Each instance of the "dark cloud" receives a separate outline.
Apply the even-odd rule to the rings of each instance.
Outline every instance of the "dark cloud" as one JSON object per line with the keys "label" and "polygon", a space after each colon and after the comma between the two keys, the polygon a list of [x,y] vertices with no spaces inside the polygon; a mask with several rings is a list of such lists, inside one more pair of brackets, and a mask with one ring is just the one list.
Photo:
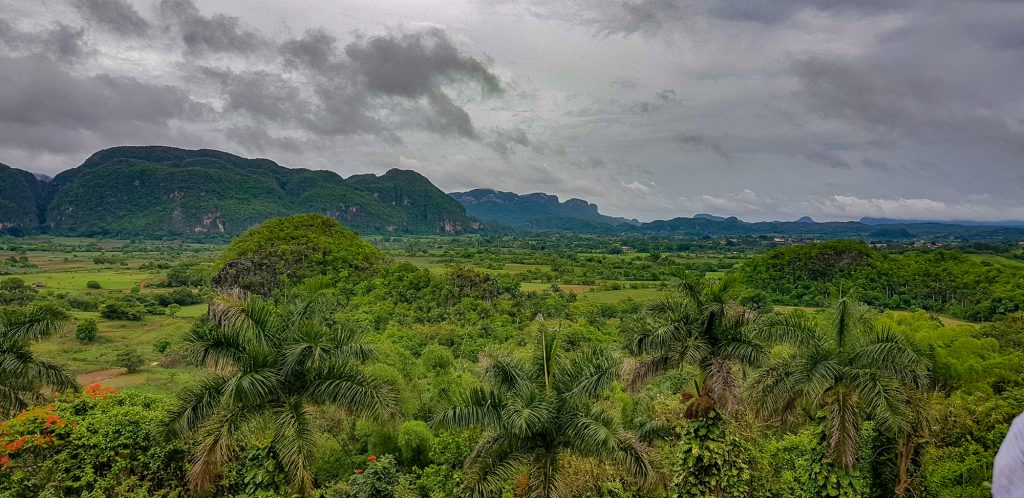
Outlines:
{"label": "dark cloud", "polygon": [[442,134],[448,135],[452,134],[475,140],[478,136],[469,115],[465,110],[454,103],[445,93],[438,91],[428,94],[428,100],[430,108],[433,112],[428,122],[428,127]]}
{"label": "dark cloud", "polygon": [[526,147],[530,146],[530,140],[525,130],[518,128],[506,129],[501,128],[493,130],[491,139],[487,141],[487,146],[505,159],[508,160],[515,152],[516,147]]}
{"label": "dark cloud", "polygon": [[0,47],[6,48],[8,52],[24,55],[44,55],[63,62],[75,62],[82,58],[87,51],[84,29],[70,26],[60,22],[56,22],[48,29],[36,32],[24,31],[5,19],[0,18]]}
{"label": "dark cloud", "polygon": [[85,19],[109,31],[127,36],[141,36],[148,32],[151,23],[141,16],[135,8],[124,0],[73,0],[72,2]]}
{"label": "dark cloud", "polygon": [[711,152],[723,159],[728,161],[732,160],[732,156],[718,141],[697,133],[679,133],[674,137],[674,141],[688,150]]}
{"label": "dark cloud", "polygon": [[302,38],[285,41],[280,47],[280,52],[286,65],[310,70],[321,71],[336,64],[338,55],[336,46],[337,40],[334,36],[321,29],[307,31]]}
{"label": "dark cloud", "polygon": [[395,96],[416,97],[431,94],[441,83],[464,79],[478,83],[485,94],[492,95],[501,93],[502,89],[499,79],[477,59],[464,55],[455,47],[444,33],[436,28],[417,33],[402,35],[375,36],[349,44],[345,48],[345,53],[359,71],[368,89],[374,92]]}
{"label": "dark cloud", "polygon": [[161,0],[159,7],[160,13],[176,27],[188,52],[195,55],[209,53],[225,53],[248,54],[267,48],[269,44],[261,35],[242,26],[239,18],[218,14],[208,17],[203,15],[191,0]]}

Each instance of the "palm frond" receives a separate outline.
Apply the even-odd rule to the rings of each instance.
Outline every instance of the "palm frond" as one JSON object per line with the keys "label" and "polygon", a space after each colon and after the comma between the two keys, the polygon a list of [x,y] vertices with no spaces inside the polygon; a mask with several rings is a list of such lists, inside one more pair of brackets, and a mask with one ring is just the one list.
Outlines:
{"label": "palm frond", "polygon": [[547,391],[541,391],[532,385],[522,385],[507,398],[500,413],[502,430],[520,438],[527,438],[535,434],[544,428],[549,427],[557,413],[557,407],[556,400]]}
{"label": "palm frond", "polygon": [[469,428],[476,427],[488,429],[495,429],[502,425],[501,415],[507,403],[505,396],[498,392],[480,387],[476,387],[461,395],[454,405],[436,414],[429,424],[433,427],[445,429],[456,428]]}
{"label": "palm frond", "polygon": [[234,459],[238,450],[235,439],[240,428],[247,422],[262,412],[254,411],[252,407],[242,407],[233,409],[223,409],[213,412],[202,424],[196,433],[199,443],[191,458],[191,465],[187,477],[189,485],[193,490],[202,492],[209,488],[221,475],[225,464]]}
{"label": "palm frond", "polygon": [[394,387],[371,377],[358,368],[343,362],[332,362],[310,379],[305,393],[313,403],[338,405],[364,415],[370,416],[380,420],[390,420],[398,416],[398,394]]}
{"label": "palm frond", "polygon": [[566,357],[557,366],[553,377],[559,391],[563,396],[572,397],[594,398],[608,387],[617,378],[620,364],[616,357],[609,350],[593,348],[580,351]]}
{"label": "palm frond", "polygon": [[856,393],[841,388],[830,394],[831,398],[827,404],[827,410],[823,426],[823,430],[827,443],[829,457],[832,462],[848,471],[853,469],[860,438],[860,418]]}
{"label": "palm frond", "polygon": [[272,445],[279,461],[284,469],[293,492],[301,496],[307,496],[311,494],[313,485],[310,467],[310,458],[314,444],[314,438],[308,415],[300,399],[291,399],[278,408],[273,410],[275,433]]}
{"label": "palm frond", "polygon": [[179,392],[176,406],[169,412],[164,424],[168,436],[179,438],[187,437],[193,433],[221,408],[225,384],[231,379],[225,375],[212,375],[202,379],[198,382],[188,386]]}

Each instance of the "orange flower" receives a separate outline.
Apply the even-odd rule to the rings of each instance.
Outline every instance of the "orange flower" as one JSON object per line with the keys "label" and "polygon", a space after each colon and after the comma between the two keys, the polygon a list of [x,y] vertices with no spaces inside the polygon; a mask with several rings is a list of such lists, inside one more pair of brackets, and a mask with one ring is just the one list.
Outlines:
{"label": "orange flower", "polygon": [[25,437],[21,437],[7,444],[6,448],[9,453],[15,452],[21,449],[24,445],[26,441]]}
{"label": "orange flower", "polygon": [[373,455],[372,455],[368,457],[368,460],[371,462],[373,462],[377,460],[377,457]]}
{"label": "orange flower", "polygon": [[356,469],[355,471],[356,473],[360,473],[360,474],[364,472],[364,470],[362,469]]}
{"label": "orange flower", "polygon": [[8,455],[4,454],[4,455],[0,456],[0,466],[4,467],[5,468],[9,466],[10,464],[10,459]]}

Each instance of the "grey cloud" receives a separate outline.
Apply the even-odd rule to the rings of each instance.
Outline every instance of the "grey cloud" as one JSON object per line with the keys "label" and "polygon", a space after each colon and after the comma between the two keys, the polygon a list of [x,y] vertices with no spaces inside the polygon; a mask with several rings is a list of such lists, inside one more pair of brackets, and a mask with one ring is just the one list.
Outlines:
{"label": "grey cloud", "polygon": [[336,45],[337,39],[332,35],[321,29],[307,31],[302,38],[285,41],[280,47],[281,54],[287,66],[321,71],[326,68],[336,63],[337,53]]}
{"label": "grey cloud", "polygon": [[805,151],[799,155],[803,158],[814,163],[831,168],[840,169],[851,169],[852,165],[845,159],[838,155],[831,152],[821,150]]}
{"label": "grey cloud", "polygon": [[30,135],[49,135],[60,137],[61,133],[115,136],[134,126],[152,131],[166,128],[172,119],[199,119],[207,109],[195,102],[182,90],[171,86],[146,84],[132,78],[106,75],[80,77],[67,72],[52,61],[38,56],[20,57],[0,56],[0,124],[8,131],[0,136],[0,141],[19,146],[19,138],[31,143]]}
{"label": "grey cloud", "polygon": [[206,53],[231,53],[244,54],[256,52],[267,47],[269,42],[256,32],[244,28],[238,18],[219,14],[207,17],[203,16],[192,0],[161,0],[159,7],[160,13],[180,30],[181,40],[189,52],[196,55]]}
{"label": "grey cloud", "polygon": [[865,167],[871,169],[878,171],[890,171],[894,168],[887,162],[866,157],[861,160],[860,164]]}
{"label": "grey cloud", "polygon": [[254,153],[261,154],[277,151],[282,151],[294,153],[299,153],[308,148],[309,142],[291,137],[275,136],[262,127],[251,125],[239,125],[228,128],[225,132],[225,137],[233,142]]}
{"label": "grey cloud", "polygon": [[493,138],[487,142],[487,146],[507,160],[514,154],[516,146],[523,147],[527,147],[531,144],[529,138],[524,129],[518,128],[511,129],[497,129],[493,131]]}
{"label": "grey cloud", "polygon": [[691,150],[710,152],[727,161],[733,160],[731,154],[717,141],[697,133],[679,133],[674,138],[675,141],[686,149]]}
{"label": "grey cloud", "polygon": [[49,29],[36,32],[24,31],[5,19],[0,18],[0,46],[7,49],[9,53],[18,53],[24,55],[44,55],[60,61],[69,62],[74,62],[80,59],[87,51],[87,46],[85,40],[85,30],[57,22]]}
{"label": "grey cloud", "polygon": [[140,36],[146,34],[150,26],[149,21],[142,17],[135,8],[124,0],[73,0],[73,4],[86,19],[112,32],[127,36]]}
{"label": "grey cloud", "polygon": [[917,0],[720,0],[711,4],[709,11],[714,16],[728,20],[754,22],[764,24],[774,24],[784,22],[802,11],[810,10],[835,14],[868,15],[876,15],[909,8]]}
{"label": "grey cloud", "polygon": [[428,101],[433,113],[428,126],[443,134],[453,134],[476,140],[478,136],[468,113],[462,108],[457,105],[444,93],[439,91],[428,94]]}
{"label": "grey cloud", "polygon": [[433,92],[441,82],[465,78],[477,83],[486,94],[492,95],[501,93],[502,89],[499,79],[477,59],[464,55],[455,47],[444,33],[436,28],[417,33],[403,35],[374,36],[345,46],[345,53],[359,70],[369,90],[383,94],[410,97],[424,96]]}
{"label": "grey cloud", "polygon": [[962,93],[953,85],[946,83],[940,75],[916,73],[913,69],[814,58],[799,61],[794,70],[802,86],[797,96],[812,110],[826,117],[848,121],[882,135],[896,133],[905,138],[925,142],[953,142],[973,145],[986,144],[1014,154],[1024,153],[1024,132],[1014,129],[1008,122],[987,108],[985,101],[975,102],[972,95]]}

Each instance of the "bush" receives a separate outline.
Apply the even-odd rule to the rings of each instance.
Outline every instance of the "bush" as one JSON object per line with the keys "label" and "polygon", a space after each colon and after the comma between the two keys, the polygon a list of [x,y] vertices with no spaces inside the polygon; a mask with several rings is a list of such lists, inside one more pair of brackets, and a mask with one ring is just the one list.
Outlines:
{"label": "bush", "polygon": [[408,466],[425,467],[429,462],[429,454],[433,436],[431,431],[425,422],[417,420],[412,420],[402,423],[399,428],[397,440],[400,451],[400,456],[403,464]]}
{"label": "bush", "polygon": [[5,468],[0,473],[0,495],[15,497],[42,496],[115,496],[131,498],[180,496],[177,491],[185,487],[185,449],[183,444],[162,437],[162,421],[173,400],[167,397],[137,392],[124,394],[94,384],[75,395],[62,396],[49,405],[28,409],[0,426],[0,460]]}
{"label": "bush", "polygon": [[181,306],[177,304],[169,304],[166,309],[166,314],[172,318],[176,316],[181,310]]}
{"label": "bush", "polygon": [[128,349],[126,349],[119,352],[117,356],[117,366],[124,368],[130,373],[137,371],[144,364],[144,360],[138,352]]}
{"label": "bush", "polygon": [[124,320],[135,321],[142,320],[146,313],[146,309],[137,303],[124,301],[111,301],[102,306],[100,312],[100,316],[109,320]]}
{"label": "bush", "polygon": [[80,311],[96,311],[99,307],[96,301],[91,296],[85,295],[70,295],[64,300],[72,309]]}
{"label": "bush", "polygon": [[91,280],[86,283],[86,288],[91,289],[100,289],[102,288],[101,284],[97,281],[93,280]]}
{"label": "bush", "polygon": [[164,354],[169,349],[171,344],[169,340],[165,339],[161,339],[154,343],[154,350],[160,354]]}
{"label": "bush", "polygon": [[81,342],[86,343],[94,341],[98,336],[98,327],[94,319],[86,319],[78,324],[76,328],[75,337]]}

